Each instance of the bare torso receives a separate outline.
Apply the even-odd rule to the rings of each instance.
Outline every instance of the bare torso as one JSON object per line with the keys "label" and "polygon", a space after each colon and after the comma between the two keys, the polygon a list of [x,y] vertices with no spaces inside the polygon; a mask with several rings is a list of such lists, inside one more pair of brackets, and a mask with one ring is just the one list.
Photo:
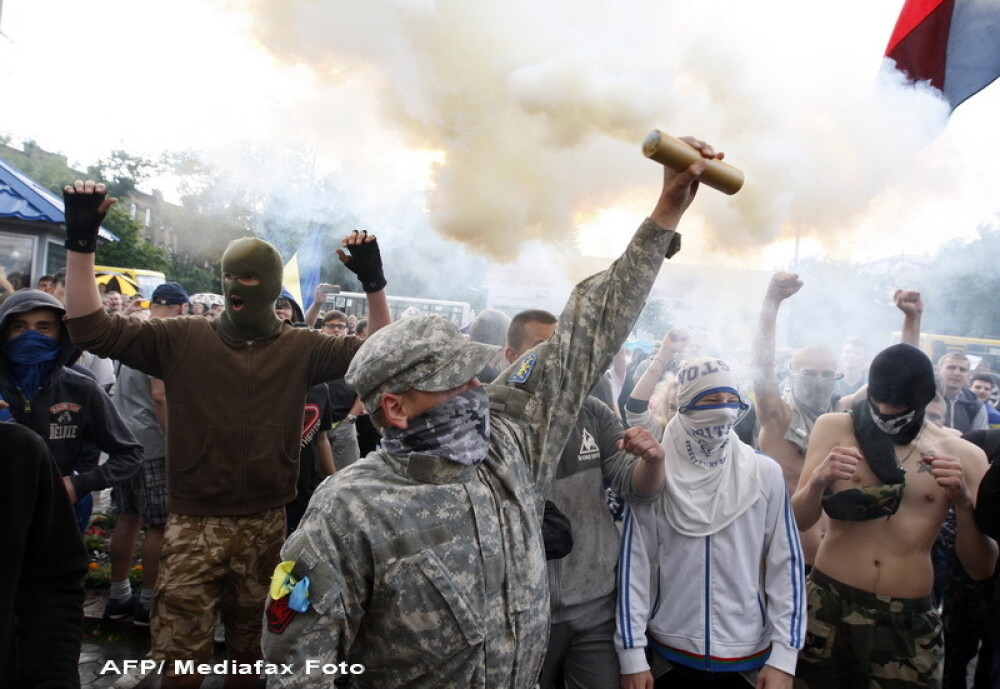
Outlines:
{"label": "bare torso", "polygon": [[[761,452],[775,459],[781,466],[789,497],[794,493],[806,458],[796,445],[783,438],[790,422],[787,419],[782,427],[781,422],[762,424],[758,437],[758,444]],[[810,529],[799,532],[805,564],[813,566],[823,531],[826,519],[822,519]]]}
{"label": "bare torso", "polygon": [[[939,486],[922,457],[930,454],[955,455],[955,438],[927,423],[914,444],[896,448],[897,461],[905,472],[905,485],[899,510],[893,515],[865,521],[845,521],[827,518],[825,534],[815,560],[816,568],[841,582],[868,592],[903,598],[914,598],[930,595],[933,582],[933,571],[930,554],[935,537],[951,506],[945,489]],[[848,489],[880,484],[867,462],[861,460],[851,480],[836,480],[829,488],[835,493]],[[838,421],[835,435],[840,435],[829,446],[858,447],[849,416],[845,414]],[[826,452],[830,447],[817,449]]]}

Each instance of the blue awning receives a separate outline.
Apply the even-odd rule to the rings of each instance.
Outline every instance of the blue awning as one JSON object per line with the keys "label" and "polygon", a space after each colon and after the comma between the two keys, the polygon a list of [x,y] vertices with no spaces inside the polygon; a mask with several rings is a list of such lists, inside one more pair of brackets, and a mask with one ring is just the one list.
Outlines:
{"label": "blue awning", "polygon": [[[62,225],[65,221],[63,200],[43,187],[5,160],[0,159],[0,218],[14,218],[30,222],[34,221]],[[118,237],[102,227],[99,232],[101,238],[111,241],[118,241]]]}

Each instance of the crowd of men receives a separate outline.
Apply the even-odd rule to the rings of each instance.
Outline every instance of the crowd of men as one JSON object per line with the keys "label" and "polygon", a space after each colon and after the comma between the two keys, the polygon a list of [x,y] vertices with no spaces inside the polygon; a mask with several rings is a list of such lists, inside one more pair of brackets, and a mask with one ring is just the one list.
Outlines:
{"label": "crowd of men", "polygon": [[[102,184],[78,181],[65,187],[67,268],[0,303],[0,413],[12,417],[0,426],[8,477],[2,490],[9,528],[0,632],[0,686],[77,687],[85,558],[79,532],[89,523],[93,492],[109,488],[117,521],[110,544],[111,584],[104,616],[148,627],[165,688],[199,688],[216,639],[226,644],[226,687],[530,687],[583,689],[677,687],[962,687],[976,655],[976,687],[1000,687],[998,610],[993,601],[1000,478],[989,466],[1000,450],[1000,414],[991,405],[995,379],[957,351],[934,363],[917,347],[924,305],[918,292],[899,290],[893,299],[903,318],[902,341],[870,357],[862,340],[847,337],[838,358],[824,344],[806,344],[779,364],[775,335],[780,306],[804,285],[796,274],[778,273],[766,289],[749,361],[725,360],[685,328],[673,328],[649,356],[623,346],[661,266],[680,249],[679,221],[695,197],[705,160],[722,157],[710,145],[690,139],[704,158],[680,173],[665,169],[661,195],[619,260],[577,286],[563,312],[482,313],[466,332],[440,316],[416,315],[391,322],[376,238],[357,231],[343,238],[338,254],[367,294],[367,321],[322,307],[326,286],[319,285],[306,311],[281,285],[282,259],[273,246],[253,237],[233,241],[222,256],[222,305],[193,304],[181,284],[164,282],[147,298],[100,291],[93,275],[97,229],[111,204]],[[142,585],[134,592],[127,577],[141,530]]]}

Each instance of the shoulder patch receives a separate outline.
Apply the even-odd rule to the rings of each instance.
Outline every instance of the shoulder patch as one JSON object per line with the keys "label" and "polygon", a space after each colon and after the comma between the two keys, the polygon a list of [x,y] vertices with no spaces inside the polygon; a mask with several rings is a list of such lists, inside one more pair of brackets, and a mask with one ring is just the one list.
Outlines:
{"label": "shoulder patch", "polygon": [[517,369],[510,376],[506,382],[515,384],[524,383],[530,378],[533,369],[537,363],[538,357],[534,352],[530,352],[519,360]]}
{"label": "shoulder patch", "polygon": [[287,595],[280,598],[270,600],[266,608],[267,630],[272,633],[277,634],[282,634],[297,614],[296,611],[289,607],[289,596]]}

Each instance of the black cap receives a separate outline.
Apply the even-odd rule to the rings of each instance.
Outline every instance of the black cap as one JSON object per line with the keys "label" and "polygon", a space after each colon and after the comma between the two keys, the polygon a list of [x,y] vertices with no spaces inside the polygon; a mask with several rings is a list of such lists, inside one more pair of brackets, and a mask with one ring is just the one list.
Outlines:
{"label": "black cap", "polygon": [[165,282],[155,288],[151,298],[152,303],[163,305],[172,305],[185,304],[189,303],[189,296],[185,289],[179,284],[175,282]]}

